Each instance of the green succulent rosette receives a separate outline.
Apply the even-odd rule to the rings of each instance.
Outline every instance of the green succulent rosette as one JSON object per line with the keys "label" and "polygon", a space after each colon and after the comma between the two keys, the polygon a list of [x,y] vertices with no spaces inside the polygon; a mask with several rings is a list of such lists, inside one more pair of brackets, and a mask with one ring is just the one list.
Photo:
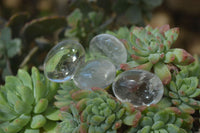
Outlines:
{"label": "green succulent rosette", "polygon": [[128,52],[132,59],[126,64],[122,64],[121,67],[123,70],[138,69],[144,69],[149,71],[153,71],[161,80],[164,84],[168,84],[171,80],[171,72],[169,72],[175,68],[171,66],[173,66],[177,67],[179,65],[187,65],[193,62],[194,58],[187,52],[183,49],[176,48],[172,49],[171,48],[172,44],[177,40],[179,32],[178,28],[174,28],[170,29],[169,25],[163,25],[165,26],[154,28],[150,27],[152,26],[140,27],[133,27],[129,33],[130,34],[127,34],[128,30],[127,28],[123,28],[118,31],[117,33],[108,32],[106,32],[114,35],[123,41],[125,46],[126,46]]}
{"label": "green succulent rosette", "polygon": [[56,100],[55,105],[61,109],[61,118],[62,122],[58,125],[57,132],[60,133],[84,132],[93,133],[117,133],[123,125],[136,127],[140,119],[141,115],[140,111],[136,110],[132,104],[128,103],[122,103],[113,97],[104,90],[99,88],[92,88],[92,90],[81,90],[77,88],[73,88],[73,83],[68,82],[63,89],[58,91],[58,95],[55,96]]}
{"label": "green succulent rosette", "polygon": [[172,104],[169,106],[174,106],[178,107],[181,111],[186,113],[193,114],[195,111],[200,109],[200,102],[197,98],[200,94],[200,90],[198,87],[199,83],[199,79],[196,77],[195,76],[191,77],[189,75],[190,72],[188,70],[184,69],[185,70],[181,70],[178,74],[174,76],[172,80],[169,84],[170,85],[165,86],[165,96],[168,96],[165,98],[161,100],[164,100],[169,102]]}
{"label": "green succulent rosette", "polygon": [[0,87],[0,129],[1,133],[40,133],[41,131],[46,132],[53,132],[54,129],[50,127],[56,126],[56,122],[59,120],[58,113],[59,115],[59,110],[55,108],[52,104],[54,95],[55,95],[58,88],[58,84],[49,81],[41,74],[39,72],[35,67],[33,67],[31,77],[26,71],[19,69],[17,75],[18,76],[7,76],[5,81],[5,85]]}
{"label": "green succulent rosette", "polygon": [[174,107],[162,108],[157,107],[159,106],[153,105],[149,107],[142,107],[141,109],[142,117],[137,127],[133,128],[133,127],[129,129],[127,133],[190,133],[191,131],[193,120],[192,116],[186,113],[181,113],[181,112],[178,108]]}

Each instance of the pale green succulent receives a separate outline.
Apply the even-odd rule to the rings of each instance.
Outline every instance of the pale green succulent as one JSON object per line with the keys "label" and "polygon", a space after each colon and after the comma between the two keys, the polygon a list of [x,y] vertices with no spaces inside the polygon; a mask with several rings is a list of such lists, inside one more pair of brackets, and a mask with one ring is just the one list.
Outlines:
{"label": "pale green succulent", "polygon": [[64,133],[79,132],[84,131],[90,133],[116,133],[123,125],[136,127],[140,119],[141,115],[140,111],[136,110],[131,103],[122,103],[110,95],[104,90],[99,88],[92,88],[92,90],[81,90],[75,87],[73,90],[73,83],[68,82],[63,89],[58,91],[59,95],[54,96],[57,100],[55,103],[56,106],[60,108],[62,112],[61,117],[63,113],[62,122],[58,126],[58,133]]}
{"label": "pale green succulent", "polygon": [[[154,72],[158,77],[162,80],[163,84],[168,84],[171,80],[171,72],[169,71],[173,71],[176,66],[181,65],[187,65],[193,62],[195,60],[194,59],[189,53],[182,49],[177,48],[173,49],[171,49],[172,44],[175,42],[178,37],[179,32],[178,28],[174,28],[170,29],[169,25],[163,25],[165,26],[154,28],[154,29],[150,26],[146,26],[145,28],[141,27],[133,27],[129,33],[129,35],[126,33],[128,32],[127,28],[123,28],[119,30],[116,34],[111,32],[107,32],[114,35],[123,41],[128,51],[132,58],[132,61],[130,61],[126,64],[122,64],[121,67],[123,70],[138,69],[143,69]],[[122,34],[125,33],[125,35]]]}
{"label": "pale green succulent", "polygon": [[5,85],[0,87],[0,129],[1,133],[21,133],[19,132],[28,133],[38,133],[43,130],[49,131],[54,130],[48,126],[52,125],[55,127],[56,123],[59,119],[58,115],[59,111],[51,104],[53,98],[56,93],[58,86],[58,84],[49,81],[41,74],[39,72],[34,66],[32,69],[32,75],[30,76],[26,71],[22,70],[18,70],[17,76],[7,76],[5,81]]}
{"label": "pale green succulent", "polygon": [[172,105],[177,107],[183,112],[190,113],[188,114],[192,114],[196,111],[194,110],[200,109],[200,102],[197,98],[196,100],[195,98],[200,95],[200,89],[198,88],[199,80],[197,77],[190,77],[189,75],[189,71],[185,69],[181,71],[175,76],[174,76],[172,80],[169,84],[170,85],[165,86],[165,94],[168,98],[168,102],[169,100],[172,104]]}
{"label": "pale green succulent", "polygon": [[191,131],[193,120],[192,116],[186,113],[181,113],[181,112],[178,108],[174,107],[170,107],[163,109],[162,107],[162,109],[157,106],[153,105],[153,106],[142,108],[141,113],[142,111],[142,117],[137,127],[135,128],[130,128],[127,133],[191,133]]}

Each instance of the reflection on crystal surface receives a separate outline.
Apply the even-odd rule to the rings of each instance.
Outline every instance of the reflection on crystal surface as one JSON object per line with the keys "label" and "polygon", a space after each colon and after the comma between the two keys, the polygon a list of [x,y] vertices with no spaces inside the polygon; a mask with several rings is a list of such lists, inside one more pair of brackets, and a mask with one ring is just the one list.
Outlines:
{"label": "reflection on crystal surface", "polygon": [[85,51],[81,44],[75,41],[71,40],[66,40],[57,44],[56,46],[51,49],[46,57],[44,64],[44,72],[47,78],[55,82],[63,82],[67,80],[70,80],[74,75],[74,74],[78,69],[80,65],[80,64],[84,63],[85,57]]}
{"label": "reflection on crystal surface", "polygon": [[162,83],[160,79],[155,75],[154,74],[147,71],[141,70],[130,70],[122,73],[116,78],[112,86],[114,94],[120,101],[125,102],[125,101],[130,102],[134,105],[137,106],[141,106],[146,105],[155,104],[160,101],[160,100],[162,97],[164,92],[164,88]]}
{"label": "reflection on crystal surface", "polygon": [[109,59],[116,67],[118,69],[120,68],[120,64],[125,63],[126,63],[127,57],[127,53],[126,49],[121,41],[119,40],[114,36],[107,34],[100,34],[96,36],[90,41],[89,49],[92,54],[97,57],[103,57]]}
{"label": "reflection on crystal surface", "polygon": [[114,79],[116,74],[116,70],[115,67],[110,61],[102,59],[98,59],[96,60],[92,60],[88,62],[83,66],[80,69],[75,75],[73,79],[75,83],[79,88],[84,89],[90,89],[93,87],[105,88],[112,83]]}

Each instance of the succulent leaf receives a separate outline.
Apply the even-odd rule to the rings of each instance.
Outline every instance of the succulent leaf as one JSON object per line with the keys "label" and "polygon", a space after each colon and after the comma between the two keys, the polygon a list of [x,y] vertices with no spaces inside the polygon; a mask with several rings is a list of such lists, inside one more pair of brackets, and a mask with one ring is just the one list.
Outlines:
{"label": "succulent leaf", "polygon": [[[27,72],[23,70],[19,70],[17,76],[7,76],[5,81],[5,85],[0,87],[0,129],[4,131],[4,132],[13,133],[23,132],[32,133],[37,132],[39,133],[41,129],[45,124],[48,118],[48,121],[54,121],[55,124],[59,119],[59,110],[55,108],[51,105],[52,99],[52,94],[56,94],[55,93],[58,87],[55,83],[51,83],[41,74],[39,72],[36,68],[32,67],[32,75],[30,76]],[[54,111],[50,111],[54,108]],[[46,111],[48,108],[49,112],[48,112]],[[51,97],[47,97],[47,96],[51,96]]]}

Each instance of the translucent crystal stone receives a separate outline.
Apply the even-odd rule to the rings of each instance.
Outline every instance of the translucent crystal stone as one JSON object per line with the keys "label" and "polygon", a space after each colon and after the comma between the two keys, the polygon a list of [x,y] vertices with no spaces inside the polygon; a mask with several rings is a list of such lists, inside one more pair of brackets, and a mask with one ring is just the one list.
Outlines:
{"label": "translucent crystal stone", "polygon": [[141,70],[128,70],[130,71],[126,71],[117,76],[117,77],[114,82],[113,81],[112,87],[114,94],[117,98],[118,99],[123,102],[130,102],[134,105],[137,106],[141,106],[146,105],[155,104],[160,101],[160,100],[162,97],[164,92],[164,88],[162,83],[160,79],[155,75],[154,74],[147,71]]}
{"label": "translucent crystal stone", "polygon": [[116,72],[115,66],[110,61],[102,59],[98,59],[96,60],[92,60],[88,62],[82,67],[80,69],[75,75],[73,79],[75,84],[80,88],[83,89],[90,89],[93,87],[105,88],[113,82],[115,78]]}
{"label": "translucent crystal stone", "polygon": [[116,67],[118,69],[120,68],[120,64],[125,63],[126,63],[127,57],[127,53],[126,49],[121,41],[119,40],[114,36],[107,34],[100,34],[96,36],[90,41],[89,50],[92,54],[93,55],[97,57],[103,57],[109,59]]}
{"label": "translucent crystal stone", "polygon": [[85,51],[82,45],[79,43],[75,41],[71,40],[64,40],[66,41],[62,41],[59,43],[49,51],[44,62],[44,72],[46,77],[50,80],[56,82],[63,82],[67,80],[70,80],[74,75],[74,74],[78,69],[81,64],[84,63],[85,59]]}

